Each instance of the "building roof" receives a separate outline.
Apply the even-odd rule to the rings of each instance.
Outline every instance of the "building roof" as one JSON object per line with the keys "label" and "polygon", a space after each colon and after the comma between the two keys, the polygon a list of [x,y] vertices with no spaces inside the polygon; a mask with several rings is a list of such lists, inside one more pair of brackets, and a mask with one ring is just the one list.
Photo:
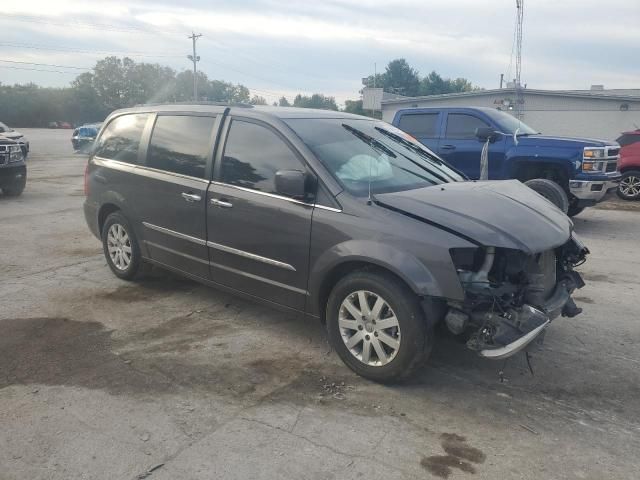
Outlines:
{"label": "building roof", "polygon": [[[545,90],[524,88],[521,92],[525,95],[534,95],[555,96],[598,99],[633,101],[640,101],[640,89],[621,89],[599,90]],[[415,97],[408,97],[397,99],[383,100],[383,104],[414,103],[417,101],[426,101],[453,98],[463,98],[493,95],[517,94],[514,88],[504,88],[502,89],[474,90],[475,91],[453,93]]]}

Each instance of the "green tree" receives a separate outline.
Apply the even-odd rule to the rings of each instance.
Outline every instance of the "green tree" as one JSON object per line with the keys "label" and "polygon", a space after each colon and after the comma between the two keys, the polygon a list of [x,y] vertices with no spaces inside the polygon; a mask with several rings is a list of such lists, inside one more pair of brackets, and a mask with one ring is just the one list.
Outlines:
{"label": "green tree", "polygon": [[[468,91],[478,89],[471,82],[463,78],[458,78],[454,79],[444,78],[434,70],[425,77],[421,77],[417,69],[411,67],[405,59],[401,58],[390,61],[386,68],[384,73],[378,73],[375,78],[375,86],[383,88],[385,92],[393,93],[408,96],[430,95]],[[365,83],[367,87],[374,87],[374,75],[369,75]]]}
{"label": "green tree", "polygon": [[265,98],[261,96],[255,95],[251,98],[250,103],[250,104],[255,105],[267,105],[267,102]]}
{"label": "green tree", "polygon": [[290,107],[291,105],[285,96],[283,96],[279,99],[278,104],[278,106],[285,107]]}
{"label": "green tree", "polygon": [[338,107],[335,101],[335,98],[316,93],[310,96],[304,96],[299,94],[294,98],[293,107],[310,108],[332,110],[338,110]]}

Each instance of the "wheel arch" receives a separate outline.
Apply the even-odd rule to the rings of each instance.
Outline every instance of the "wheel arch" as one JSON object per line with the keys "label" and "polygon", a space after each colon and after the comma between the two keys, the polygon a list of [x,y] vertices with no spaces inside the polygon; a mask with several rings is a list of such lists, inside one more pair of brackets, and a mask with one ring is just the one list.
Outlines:
{"label": "wheel arch", "polygon": [[[352,272],[365,269],[373,269],[394,276],[402,282],[419,297],[430,296],[439,297],[443,296],[440,286],[432,274],[423,263],[410,254],[399,250],[387,245],[381,245],[372,241],[358,242],[353,241],[360,245],[350,244],[351,253],[347,255],[334,249],[327,252],[317,260],[310,276],[310,303],[309,313],[320,318],[324,323],[327,300],[333,287],[340,279]],[[353,248],[358,248],[357,253]],[[371,254],[376,251],[376,255]]]}
{"label": "wheel arch", "polygon": [[531,179],[540,178],[551,180],[557,183],[568,192],[570,175],[569,169],[567,165],[563,165],[558,162],[551,159],[537,159],[533,161],[525,159],[515,159],[513,164],[512,177],[524,182]]}
{"label": "wheel arch", "polygon": [[98,214],[98,231],[101,236],[102,234],[102,230],[107,217],[113,213],[121,210],[120,206],[119,206],[114,203],[104,203],[100,208]]}

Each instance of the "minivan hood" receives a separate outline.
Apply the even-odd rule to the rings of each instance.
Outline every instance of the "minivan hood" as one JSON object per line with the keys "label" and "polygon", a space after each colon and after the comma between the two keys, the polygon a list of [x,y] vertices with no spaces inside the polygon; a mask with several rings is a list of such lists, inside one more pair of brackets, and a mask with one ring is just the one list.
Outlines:
{"label": "minivan hood", "polygon": [[470,240],[480,245],[514,249],[520,250],[528,254],[538,253],[565,244],[569,239],[574,225],[567,216],[551,203],[517,180],[504,181],[458,182],[392,193],[376,194],[375,199],[378,205],[409,215]]}

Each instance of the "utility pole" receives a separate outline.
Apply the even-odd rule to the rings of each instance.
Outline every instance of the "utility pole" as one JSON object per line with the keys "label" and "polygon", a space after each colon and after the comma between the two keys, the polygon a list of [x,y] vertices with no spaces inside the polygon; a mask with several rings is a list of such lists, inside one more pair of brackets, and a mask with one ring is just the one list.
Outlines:
{"label": "utility pole", "polygon": [[516,104],[516,116],[520,121],[522,118],[522,112],[524,100],[521,84],[522,51],[523,24],[524,8],[524,0],[516,0],[517,13],[516,20],[516,75],[515,82]]}
{"label": "utility pole", "polygon": [[193,54],[186,57],[193,62],[193,72],[194,80],[193,78],[194,86],[194,101],[197,102],[198,100],[198,95],[197,72],[197,62],[200,61],[200,57],[196,53],[196,43],[197,39],[203,36],[202,34],[195,34],[192,30],[192,35],[186,38],[192,39]]}

